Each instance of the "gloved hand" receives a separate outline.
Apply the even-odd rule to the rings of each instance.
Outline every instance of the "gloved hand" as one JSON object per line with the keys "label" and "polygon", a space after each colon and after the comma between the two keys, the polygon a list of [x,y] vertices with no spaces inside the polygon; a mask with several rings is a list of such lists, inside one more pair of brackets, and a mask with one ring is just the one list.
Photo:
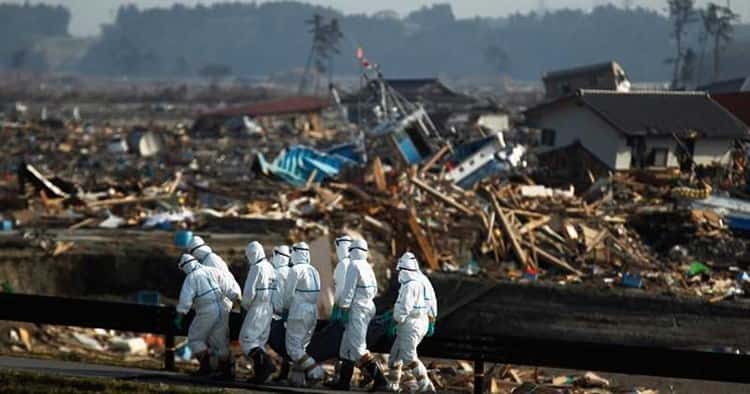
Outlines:
{"label": "gloved hand", "polygon": [[386,333],[389,337],[395,337],[397,333],[397,324],[393,318],[393,311],[391,310],[387,310],[383,315],[383,319],[385,323],[387,328]]}
{"label": "gloved hand", "polygon": [[395,320],[391,319],[388,323],[387,335],[390,337],[396,337],[398,329],[397,324]]}
{"label": "gloved hand", "polygon": [[343,323],[348,323],[349,321],[349,308],[342,308],[341,311],[341,319]]}
{"label": "gloved hand", "polygon": [[179,330],[182,328],[183,321],[184,317],[184,315],[180,313],[178,313],[175,318],[173,322],[176,329]]}
{"label": "gloved hand", "polygon": [[426,336],[429,337],[433,336],[435,332],[435,320],[432,318],[430,318],[430,319]]}
{"label": "gloved hand", "polygon": [[330,320],[332,322],[337,322],[341,320],[342,318],[341,309],[337,306],[339,305],[334,305],[331,313]]}
{"label": "gloved hand", "polygon": [[282,311],[280,317],[281,315],[281,320],[285,322],[287,321],[289,313],[289,311],[285,309],[285,310]]}

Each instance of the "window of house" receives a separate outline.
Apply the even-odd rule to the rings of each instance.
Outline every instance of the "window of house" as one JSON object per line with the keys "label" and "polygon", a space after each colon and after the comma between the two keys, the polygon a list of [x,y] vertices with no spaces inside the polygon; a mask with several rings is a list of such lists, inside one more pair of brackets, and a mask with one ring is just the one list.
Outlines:
{"label": "window of house", "polygon": [[654,148],[649,156],[648,165],[655,167],[667,167],[668,155],[669,152],[667,148]]}
{"label": "window of house", "polygon": [[555,130],[549,129],[543,129],[541,135],[541,145],[546,146],[554,146],[555,144]]}

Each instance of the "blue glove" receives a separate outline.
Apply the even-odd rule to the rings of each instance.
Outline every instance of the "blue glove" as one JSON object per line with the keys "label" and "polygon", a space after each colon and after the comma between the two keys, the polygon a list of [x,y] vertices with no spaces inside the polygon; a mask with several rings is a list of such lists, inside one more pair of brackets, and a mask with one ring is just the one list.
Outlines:
{"label": "blue glove", "polygon": [[285,309],[285,310],[282,311],[281,316],[281,320],[285,322],[287,321],[288,317],[289,311]]}
{"label": "blue glove", "polygon": [[176,329],[179,330],[183,327],[182,326],[184,315],[180,313],[178,313],[173,322]]}
{"label": "blue glove", "polygon": [[343,323],[348,323],[349,321],[349,308],[343,308],[340,310],[341,315],[341,319]]}
{"label": "blue glove", "polygon": [[426,336],[429,337],[433,336],[435,332],[435,321],[431,319],[430,319]]}
{"label": "blue glove", "polygon": [[337,322],[341,320],[342,319],[342,315],[341,310],[338,306],[339,305],[334,305],[331,313],[330,320],[332,322]]}

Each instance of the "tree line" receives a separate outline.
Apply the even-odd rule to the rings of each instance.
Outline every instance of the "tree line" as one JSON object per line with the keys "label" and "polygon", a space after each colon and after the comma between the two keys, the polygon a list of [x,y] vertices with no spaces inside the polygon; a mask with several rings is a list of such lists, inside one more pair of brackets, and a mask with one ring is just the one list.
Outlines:
{"label": "tree line", "polygon": [[26,3],[21,5],[11,4],[0,4],[0,69],[14,70],[27,69],[38,71],[47,70],[44,58],[36,49],[36,44],[45,38],[56,37],[68,37],[68,27],[70,20],[70,13],[68,9],[61,6],[33,5]]}
{"label": "tree line", "polygon": [[[73,70],[88,74],[146,76],[204,76],[215,79],[228,75],[261,76],[296,70],[302,75],[305,69],[318,75],[302,83],[318,85],[321,76],[357,74],[359,66],[355,54],[360,46],[369,61],[380,64],[386,75],[399,77],[504,75],[523,80],[538,80],[545,71],[616,59],[635,81],[671,81],[677,86],[724,77],[750,68],[750,31],[739,24],[732,11],[716,3],[704,9],[697,9],[693,0],[665,0],[665,13],[642,8],[620,8],[610,5],[596,7],[590,11],[564,9],[550,12],[515,14],[499,18],[456,18],[450,5],[444,4],[421,8],[402,16],[390,10],[371,14],[344,14],[334,9],[292,1],[213,4],[140,10],[133,6],[121,6],[113,23],[104,26],[101,35]],[[69,20],[69,14],[65,13],[53,27]],[[13,41],[6,36],[0,39],[0,47]],[[0,53],[6,64],[11,57],[5,51]],[[6,12],[0,8],[0,19]]]}

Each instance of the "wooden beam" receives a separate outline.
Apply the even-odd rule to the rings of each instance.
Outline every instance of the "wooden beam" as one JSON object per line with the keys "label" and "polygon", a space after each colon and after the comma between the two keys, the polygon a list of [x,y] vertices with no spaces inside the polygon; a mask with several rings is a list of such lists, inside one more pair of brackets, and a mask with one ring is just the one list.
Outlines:
{"label": "wooden beam", "polygon": [[527,255],[521,247],[516,231],[512,227],[502,208],[499,204],[494,194],[490,193],[493,206],[498,216],[498,220],[511,242],[512,248],[516,256],[525,267],[528,263]]}
{"label": "wooden beam", "polygon": [[541,218],[530,221],[523,225],[518,231],[519,235],[523,235],[527,233],[531,232],[537,228],[546,224],[551,220],[551,216],[546,216]]}
{"label": "wooden beam", "polygon": [[413,206],[409,211],[408,224],[411,231],[415,237],[420,248],[422,256],[423,256],[432,270],[439,270],[440,268],[433,248],[423,231],[417,220]]}
{"label": "wooden beam", "polygon": [[444,155],[453,150],[449,144],[446,144],[427,161],[419,171],[419,177],[423,177],[425,173],[439,161]]}
{"label": "wooden beam", "polygon": [[382,163],[380,157],[376,157],[373,162],[372,170],[375,183],[378,191],[383,192],[387,191],[387,184]]}
{"label": "wooden beam", "polygon": [[416,177],[411,177],[411,182],[418,187],[447,204],[459,210],[465,214],[470,216],[474,216],[476,214],[474,212],[464,205],[460,203],[451,197],[447,196],[436,189],[428,185],[421,180]]}
{"label": "wooden beam", "polygon": [[100,207],[118,205],[130,204],[163,200],[169,199],[173,196],[170,195],[155,195],[157,196],[139,197],[129,196],[122,198],[109,199],[90,202],[85,205],[91,208],[96,207]]}
{"label": "wooden beam", "polygon": [[566,270],[571,273],[576,275],[583,276],[583,273],[562,260],[550,254],[538,247],[526,241],[522,241],[523,244],[529,248],[534,250],[535,253],[544,260]]}

